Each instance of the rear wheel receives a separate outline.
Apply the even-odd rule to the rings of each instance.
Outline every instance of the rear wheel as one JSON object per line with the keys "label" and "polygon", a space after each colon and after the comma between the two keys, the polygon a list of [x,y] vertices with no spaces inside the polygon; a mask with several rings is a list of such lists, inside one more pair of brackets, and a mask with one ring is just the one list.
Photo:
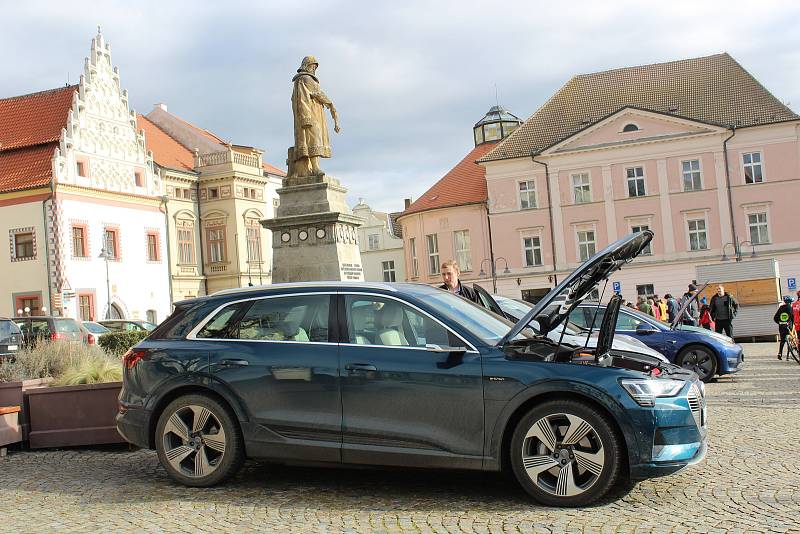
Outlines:
{"label": "rear wheel", "polygon": [[531,410],[519,423],[512,438],[510,455],[515,476],[524,489],[535,499],[544,504],[556,506],[580,506],[588,504],[604,496],[619,477],[623,460],[623,446],[622,441],[605,415],[595,408],[572,400],[549,401]]}
{"label": "rear wheel", "polygon": [[244,448],[240,428],[235,418],[229,409],[213,398],[199,394],[193,394],[180,397],[171,402],[160,415],[156,430],[156,449],[160,462],[171,478],[187,486],[205,487],[217,484],[234,475],[244,462]]}
{"label": "rear wheel", "polygon": [[717,364],[715,355],[708,348],[697,346],[692,346],[681,351],[674,363],[684,368],[695,372],[703,382],[709,382],[715,377],[717,370]]}

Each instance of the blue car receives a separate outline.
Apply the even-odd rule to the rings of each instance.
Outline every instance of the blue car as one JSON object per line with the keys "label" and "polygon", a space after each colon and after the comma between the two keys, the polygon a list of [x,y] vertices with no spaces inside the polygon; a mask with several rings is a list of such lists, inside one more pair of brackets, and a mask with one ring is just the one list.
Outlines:
{"label": "blue car", "polygon": [[[616,332],[636,338],[649,347],[663,354],[670,362],[695,372],[703,382],[708,382],[718,375],[736,373],[744,367],[744,352],[741,346],[728,337],[703,328],[685,325],[679,323],[667,324],[637,310],[623,306],[620,311],[616,321]],[[584,328],[588,328],[601,322],[605,312],[605,306],[587,303],[583,303],[570,313],[570,321]]]}
{"label": "blue car", "polygon": [[[599,282],[637,256],[653,237],[648,231],[630,235],[603,250],[573,273],[515,324],[451,293],[424,285],[329,282],[287,284],[231,290],[178,303],[173,314],[124,357],[123,386],[119,399],[118,430],[131,444],[154,449],[168,476],[185,485],[203,487],[222,482],[234,475],[246,458],[317,465],[373,465],[513,472],[522,487],[537,501],[554,506],[582,506],[601,498],[619,481],[669,475],[703,458],[707,447],[704,386],[694,373],[655,358],[613,348],[613,321],[603,321],[596,348],[565,346],[546,338]],[[606,315],[613,319],[619,310],[620,298],[612,298]],[[535,318],[539,331],[526,327]]]}

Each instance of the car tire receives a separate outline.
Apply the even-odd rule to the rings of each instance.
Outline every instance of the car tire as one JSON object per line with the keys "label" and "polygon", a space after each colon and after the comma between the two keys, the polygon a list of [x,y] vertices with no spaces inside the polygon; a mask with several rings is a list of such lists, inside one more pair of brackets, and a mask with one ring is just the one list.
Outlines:
{"label": "car tire", "polygon": [[521,485],[532,498],[545,505],[564,507],[584,506],[602,498],[618,480],[624,463],[623,457],[624,449],[623,440],[605,414],[586,403],[565,399],[546,402],[531,409],[518,423],[511,440],[509,453],[514,474]]}
{"label": "car tire", "polygon": [[216,485],[235,475],[245,460],[244,445],[240,427],[235,417],[229,408],[210,396],[199,394],[192,394],[179,397],[171,402],[160,415],[156,429],[155,440],[157,454],[161,464],[172,479],[187,486],[198,487],[206,487]]}
{"label": "car tire", "polygon": [[715,354],[709,349],[705,347],[695,345],[683,349],[678,355],[675,360],[676,365],[695,372],[701,380],[706,383],[714,379],[717,372],[717,360]]}

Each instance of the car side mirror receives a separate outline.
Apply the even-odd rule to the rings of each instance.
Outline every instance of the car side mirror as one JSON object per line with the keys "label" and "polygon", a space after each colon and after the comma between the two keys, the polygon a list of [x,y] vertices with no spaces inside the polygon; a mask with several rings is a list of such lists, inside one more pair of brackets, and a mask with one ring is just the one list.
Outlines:
{"label": "car side mirror", "polygon": [[636,329],[636,333],[642,335],[650,335],[659,331],[651,325],[644,323],[640,323]]}

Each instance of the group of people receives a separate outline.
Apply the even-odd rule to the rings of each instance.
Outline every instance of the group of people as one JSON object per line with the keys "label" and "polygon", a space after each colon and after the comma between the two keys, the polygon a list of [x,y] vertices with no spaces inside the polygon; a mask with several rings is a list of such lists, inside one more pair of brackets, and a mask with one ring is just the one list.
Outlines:
{"label": "group of people", "polygon": [[686,292],[678,298],[669,293],[665,294],[662,299],[658,294],[651,297],[639,296],[636,305],[626,301],[627,305],[662,321],[670,323],[674,322],[679,315],[678,322],[688,325],[698,326],[721,333],[723,333],[732,338],[732,322],[738,312],[739,306],[735,298],[726,291],[723,285],[717,285],[716,292],[709,303],[706,297],[700,298],[700,307],[694,297],[697,292],[696,284],[689,284]]}

